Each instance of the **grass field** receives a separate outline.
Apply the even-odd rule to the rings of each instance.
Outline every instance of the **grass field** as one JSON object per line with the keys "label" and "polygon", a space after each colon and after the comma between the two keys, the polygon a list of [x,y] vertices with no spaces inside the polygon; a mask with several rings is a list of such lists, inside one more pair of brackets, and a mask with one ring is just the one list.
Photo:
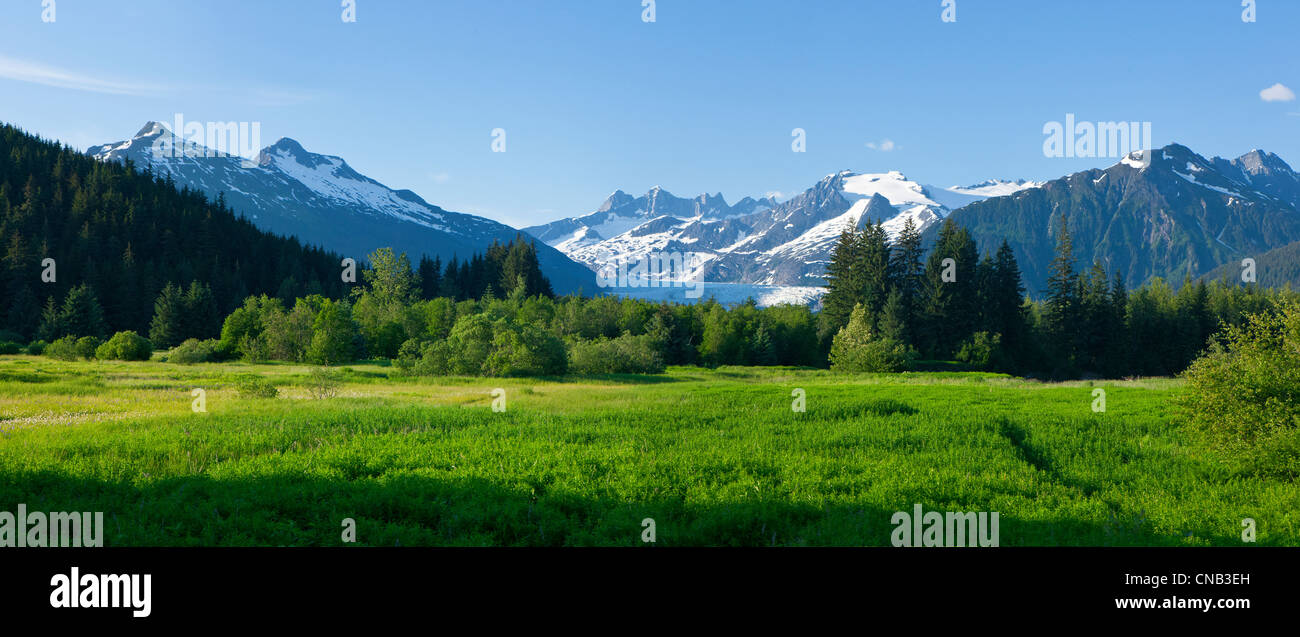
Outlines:
{"label": "grass field", "polygon": [[[1300,545],[1300,487],[1291,482],[1235,475],[1187,444],[1177,426],[1171,399],[1181,386],[1173,380],[1106,382],[1106,412],[1092,412],[1094,382],[1042,383],[986,374],[945,373],[869,376],[784,368],[673,368],[663,377],[402,380],[376,364],[352,366],[336,398],[311,399],[306,367],[285,365],[59,362],[37,357],[0,356],[0,511],[14,511],[19,502],[40,511],[104,511],[104,545],[340,545],[342,519],[355,518],[359,545],[641,545],[642,519],[655,519],[658,545],[889,545],[895,511],[998,511],[1001,545],[1241,545],[1242,518],[1257,520],[1260,545]],[[235,373],[261,373],[281,388],[278,399],[241,399],[232,384]],[[207,414],[191,411],[191,389],[205,388]],[[506,390],[506,411],[493,412],[491,390]],[[791,410],[795,388],[806,391],[806,413]]]}

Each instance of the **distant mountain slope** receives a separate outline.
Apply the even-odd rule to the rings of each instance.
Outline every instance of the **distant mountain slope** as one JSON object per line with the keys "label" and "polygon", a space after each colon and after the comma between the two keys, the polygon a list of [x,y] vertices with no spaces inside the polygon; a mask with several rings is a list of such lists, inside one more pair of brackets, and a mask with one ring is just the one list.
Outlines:
{"label": "distant mountain slope", "polygon": [[[1262,287],[1280,287],[1289,286],[1300,291],[1300,240],[1261,254],[1243,256],[1255,259],[1255,282]],[[1243,267],[1240,260],[1234,260],[1215,269],[1205,276],[1205,280],[1216,280],[1236,284],[1242,282]]]}
{"label": "distant mountain slope", "polygon": [[951,204],[960,206],[1000,193],[1035,187],[1036,183],[992,181],[965,188],[938,188],[919,184],[896,172],[863,174],[845,171],[829,175],[811,188],[786,202],[747,198],[728,206],[720,194],[681,199],[657,187],[639,198],[617,190],[593,213],[524,229],[594,270],[617,260],[637,260],[655,252],[688,252],[700,255],[703,263],[692,275],[706,281],[757,285],[820,286],[830,251],[844,227],[879,220],[895,235],[910,217],[919,228],[929,227],[949,214]]}
{"label": "distant mountain slope", "polygon": [[[1225,263],[1300,240],[1300,214],[1293,205],[1297,175],[1276,156],[1256,151],[1234,160],[1207,159],[1176,143],[1154,152],[1149,167],[1130,157],[1108,168],[1082,171],[1009,196],[992,198],[963,207],[951,216],[953,221],[969,229],[981,247],[997,246],[1005,238],[1015,251],[1029,292],[1036,295],[1045,288],[1049,264],[1053,258],[1059,217],[1067,214],[1081,268],[1097,259],[1112,272],[1120,272],[1132,286],[1158,276],[1178,282],[1187,276],[1197,277]],[[933,229],[925,234],[928,240],[934,237]]]}
{"label": "distant mountain slope", "polygon": [[[239,157],[223,156],[179,139],[161,123],[149,122],[131,140],[92,147],[86,153],[103,161],[131,160],[138,166],[205,193],[214,199],[223,194],[227,204],[265,230],[298,237],[360,260],[376,248],[388,246],[417,258],[422,254],[441,257],[444,262],[456,255],[463,259],[486,250],[493,241],[507,242],[519,232],[509,226],[480,217],[447,211],[430,204],[409,190],[394,190],[355,171],[340,157],[310,153],[297,142],[287,137],[262,150],[253,165]],[[553,248],[538,244],[538,258],[556,293],[597,292],[594,274]]]}

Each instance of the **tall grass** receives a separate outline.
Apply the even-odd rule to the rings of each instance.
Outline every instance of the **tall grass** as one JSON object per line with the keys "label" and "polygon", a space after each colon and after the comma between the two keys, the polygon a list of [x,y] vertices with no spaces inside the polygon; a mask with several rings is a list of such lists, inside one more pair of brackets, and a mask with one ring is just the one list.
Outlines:
{"label": "tall grass", "polygon": [[[390,379],[388,368],[361,364],[338,372],[343,383],[334,398],[313,399],[310,367],[285,365],[64,362],[7,355],[0,367],[0,510],[104,511],[106,545],[339,545],[344,517],[356,519],[358,543],[370,545],[641,545],[642,519],[655,519],[658,545],[890,545],[891,515],[920,503],[929,511],[998,511],[1002,545],[1239,545],[1243,517],[1259,523],[1259,544],[1300,544],[1300,489],[1292,482],[1239,474],[1188,446],[1174,419],[1173,399],[1183,388],[1172,380],[1051,384],[986,374],[857,375],[789,368],[670,368],[665,376],[568,377],[552,379]],[[278,387],[278,398],[241,398],[236,386],[252,372]],[[207,414],[192,413],[190,389],[207,390]],[[1092,413],[1092,386],[1107,389],[1107,412]],[[507,411],[493,412],[491,390],[506,389]],[[794,388],[806,391],[807,412],[791,411]]]}

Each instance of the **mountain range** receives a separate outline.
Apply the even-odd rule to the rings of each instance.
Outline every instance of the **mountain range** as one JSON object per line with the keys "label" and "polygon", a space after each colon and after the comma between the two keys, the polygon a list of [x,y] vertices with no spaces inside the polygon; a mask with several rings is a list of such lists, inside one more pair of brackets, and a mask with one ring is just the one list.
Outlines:
{"label": "mountain range", "polygon": [[[769,197],[746,197],[730,205],[720,193],[682,199],[657,186],[639,197],[617,190],[592,212],[522,229],[539,240],[539,259],[556,292],[599,293],[594,272],[615,262],[632,262],[657,252],[693,253],[699,257],[691,279],[720,283],[769,286],[820,286],[832,248],[843,229],[880,221],[893,237],[910,218],[930,245],[944,218],[968,229],[982,250],[993,251],[1005,239],[1015,251],[1028,293],[1036,296],[1044,289],[1062,215],[1067,218],[1080,268],[1096,260],[1134,286],[1159,276],[1178,284],[1186,277],[1208,277],[1222,265],[1229,271],[1245,257],[1281,250],[1261,260],[1277,277],[1289,278],[1287,245],[1300,241],[1300,175],[1275,154],[1256,149],[1235,159],[1206,158],[1178,143],[1150,152],[1149,161],[1132,154],[1111,166],[1078,172],[1046,182],[992,180],[968,186],[939,187],[915,181],[896,171],[880,173],[835,172],[785,202]],[[264,229],[360,258],[382,245],[415,255],[465,258],[516,236],[517,230],[481,217],[447,211],[406,190],[394,190],[353,170],[342,158],[310,152],[288,137],[262,150],[255,161],[215,153],[176,138],[164,125],[150,121],[130,140],[90,148],[86,153],[105,161],[128,160],[216,198]]]}
{"label": "mountain range", "polygon": [[[1066,216],[1080,268],[1098,260],[1111,274],[1118,273],[1132,286],[1159,276],[1179,285],[1185,277],[1197,278],[1220,267],[1300,240],[1300,176],[1277,156],[1257,149],[1232,160],[1216,157],[1208,159],[1177,143],[1151,152],[1150,161],[1138,161],[1136,153],[1107,168],[1082,171],[1013,194],[972,203],[953,212],[950,219],[969,230],[981,249],[993,250],[1005,239],[1014,250],[1028,291],[1035,296],[1045,288],[1062,214]],[[935,230],[931,229],[922,236],[932,240]]]}
{"label": "mountain range", "polygon": [[526,228],[527,232],[594,269],[616,261],[634,262],[656,252],[690,252],[699,256],[699,267],[688,275],[709,282],[794,286],[819,285],[831,250],[844,227],[880,220],[894,236],[902,229],[906,219],[911,218],[919,229],[926,229],[946,217],[954,207],[1039,185],[1031,181],[990,181],[966,187],[938,188],[911,181],[899,172],[864,174],[845,171],[828,175],[810,189],[782,203],[770,198],[745,198],[729,206],[721,194],[682,199],[658,187],[637,198],[617,190],[593,213]]}
{"label": "mountain range", "polygon": [[[1203,277],[1220,267],[1300,241],[1300,175],[1275,154],[1256,149],[1235,159],[1206,158],[1181,145],[1172,144],[1144,155],[1135,153],[1109,167],[1078,172],[1047,182],[993,180],[969,186],[942,188],[913,181],[898,172],[867,174],[845,171],[831,174],[787,202],[747,198],[730,207],[720,194],[680,200],[658,187],[638,198],[617,191],[593,213],[524,229],[593,269],[617,260],[634,261],[654,252],[692,252],[701,256],[699,268],[692,275],[704,281],[787,286],[820,285],[831,250],[843,229],[879,221],[895,237],[909,217],[922,232],[925,245],[931,245],[944,218],[968,229],[982,250],[993,251],[1006,239],[1016,253],[1028,293],[1037,296],[1045,287],[1050,263],[1055,255],[1060,217],[1066,216],[1080,269],[1096,260],[1134,286],[1161,276],[1177,285],[1186,277]],[[1274,279],[1287,280],[1287,250],[1261,258]]]}
{"label": "mountain range", "polygon": [[[422,255],[441,258],[444,262],[454,257],[465,259],[485,252],[493,241],[507,243],[519,233],[515,228],[481,217],[448,211],[428,203],[409,190],[395,190],[357,172],[340,157],[309,152],[293,139],[283,138],[260,151],[255,161],[217,152],[180,138],[159,122],[147,122],[132,139],[88,148],[86,153],[103,161],[130,160],[138,167],[169,178],[179,185],[202,191],[214,200],[224,196],[225,204],[264,230],[292,237],[361,260],[373,250],[386,246],[417,259]],[[553,248],[538,243],[538,260],[556,293],[597,292],[594,273]]]}

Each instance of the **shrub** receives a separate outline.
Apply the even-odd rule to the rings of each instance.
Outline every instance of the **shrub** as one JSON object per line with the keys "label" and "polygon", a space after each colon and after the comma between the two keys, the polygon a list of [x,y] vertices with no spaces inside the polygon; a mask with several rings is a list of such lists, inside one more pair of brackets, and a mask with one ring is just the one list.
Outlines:
{"label": "shrub", "polygon": [[986,332],[977,332],[961,344],[955,357],[958,362],[962,362],[976,369],[1001,371],[1008,368],[1008,362],[1001,341],[1001,334],[990,334]]}
{"label": "shrub", "polygon": [[26,353],[30,355],[41,355],[49,344],[42,340],[36,340],[29,343],[26,348]]}
{"label": "shrub", "polygon": [[904,343],[890,338],[874,338],[867,320],[865,309],[859,304],[852,312],[849,323],[834,336],[830,356],[831,368],[838,371],[884,373],[892,373],[906,370],[917,357],[916,352]]}
{"label": "shrub", "polygon": [[1189,385],[1180,400],[1189,429],[1195,438],[1217,452],[1223,461],[1238,466],[1247,472],[1291,476],[1300,475],[1300,304],[1292,301],[1271,312],[1251,315],[1243,326],[1229,326],[1215,338],[1207,352],[1183,373]]}
{"label": "shrub", "polygon": [[117,333],[111,338],[96,349],[95,357],[101,360],[143,361],[149,359],[153,351],[152,344],[146,339],[133,331],[123,331]]}
{"label": "shrub", "polygon": [[278,396],[278,390],[271,382],[260,376],[255,374],[245,374],[238,377],[236,381],[236,387],[241,398],[274,398]]}
{"label": "shrub", "polygon": [[483,364],[484,374],[491,376],[526,376],[563,375],[567,367],[567,358],[563,341],[554,335],[532,326],[515,327],[502,324],[495,332],[492,350]]}
{"label": "shrub", "polygon": [[22,353],[22,346],[15,342],[4,341],[0,343],[0,355],[10,355]]}
{"label": "shrub", "polygon": [[167,357],[168,362],[183,364],[192,364],[219,360],[218,341],[214,339],[201,341],[197,339],[188,339],[173,349]]}
{"label": "shrub", "polygon": [[413,375],[416,365],[421,361],[423,350],[423,344],[417,339],[408,339],[399,347],[397,355],[393,360],[394,366],[398,368],[400,374],[405,375]]}
{"label": "shrub", "polygon": [[75,342],[74,349],[77,357],[88,360],[94,360],[97,348],[103,343],[102,339],[92,336],[87,336],[79,339]]}
{"label": "shrub", "polygon": [[77,338],[72,336],[66,336],[56,340],[45,347],[43,352],[46,356],[60,360],[69,361],[76,360],[77,356],[76,347]]}
{"label": "shrub", "polygon": [[342,383],[342,375],[325,367],[316,367],[309,372],[307,385],[308,390],[315,399],[325,399],[334,397]]}
{"label": "shrub", "polygon": [[602,374],[625,373],[659,374],[664,372],[665,364],[653,338],[649,336],[633,336],[626,334],[616,338],[600,338],[593,340],[572,342],[569,347],[569,371],[580,374]]}

